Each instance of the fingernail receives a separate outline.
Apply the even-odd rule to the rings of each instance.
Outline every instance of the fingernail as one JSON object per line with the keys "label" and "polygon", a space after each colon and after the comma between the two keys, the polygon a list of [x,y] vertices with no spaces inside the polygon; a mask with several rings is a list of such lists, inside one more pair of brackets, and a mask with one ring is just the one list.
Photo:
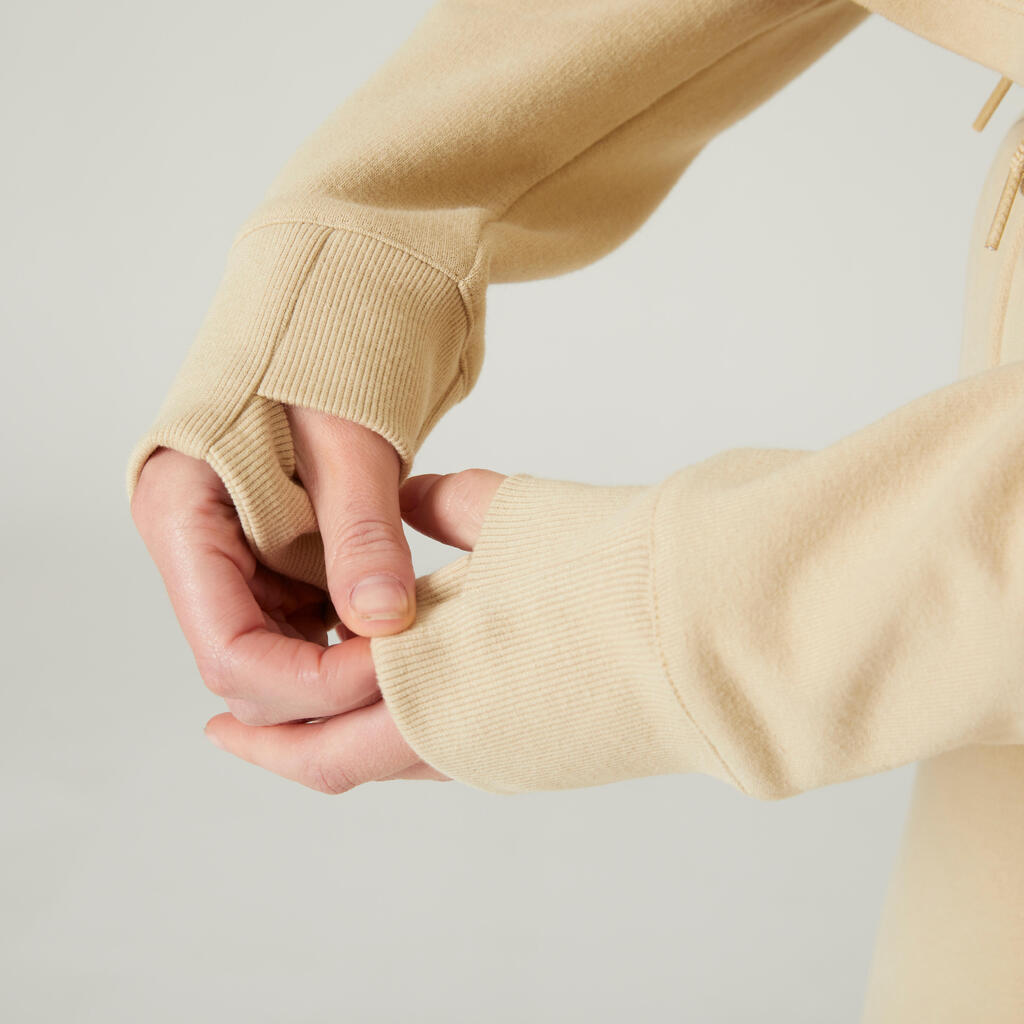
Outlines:
{"label": "fingernail", "polygon": [[204,730],[204,734],[209,741],[215,746],[221,749],[225,749],[223,743],[217,735],[211,731]]}
{"label": "fingernail", "polygon": [[367,577],[354,587],[350,595],[350,604],[357,614],[366,621],[403,618],[408,610],[408,598],[405,588],[396,577],[384,573]]}

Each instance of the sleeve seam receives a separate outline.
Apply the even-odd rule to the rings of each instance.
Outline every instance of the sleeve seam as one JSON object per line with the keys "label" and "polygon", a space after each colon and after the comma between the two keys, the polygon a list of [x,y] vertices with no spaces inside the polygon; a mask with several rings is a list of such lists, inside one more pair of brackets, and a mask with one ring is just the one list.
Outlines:
{"label": "sleeve seam", "polygon": [[653,636],[652,643],[662,672],[684,714],[737,788],[745,795],[751,795],[748,789],[728,764],[719,750],[691,713],[679,687],[673,678],[663,649],[660,611],[655,578],[656,571],[655,526],[657,519],[657,514],[665,489],[663,481],[657,488],[649,517],[647,545],[649,595]]}
{"label": "sleeve seam", "polygon": [[703,66],[695,70],[673,86],[581,149],[556,167],[544,174],[506,204],[502,210],[491,219],[501,221],[532,191],[557,176],[564,170],[625,127],[646,114],[676,92],[733,54],[761,38],[769,36],[783,26],[819,8],[832,4],[836,0],[815,0],[798,10],[790,13],[779,20],[757,31],[723,52]]}
{"label": "sleeve seam", "polygon": [[443,407],[454,390],[464,384],[467,376],[466,358],[468,342],[475,328],[475,318],[472,305],[467,294],[467,282],[477,269],[484,254],[484,247],[478,244],[473,264],[469,271],[461,276],[414,249],[376,232],[350,224],[340,223],[324,218],[293,218],[282,217],[251,222],[242,228],[231,243],[231,250],[247,236],[267,227],[288,224],[306,224],[319,226],[334,232],[345,232],[378,241],[414,259],[447,277],[457,287],[467,328],[459,351],[458,371],[441,398],[431,411],[426,422],[430,425],[436,418],[438,409]]}
{"label": "sleeve seam", "polygon": [[305,224],[314,225],[337,231],[342,231],[377,240],[411,257],[441,273],[457,285],[461,284],[463,277],[413,248],[379,233],[351,224],[338,222],[327,218],[307,217],[278,217],[251,222],[242,228],[232,241],[230,248],[234,248],[241,241],[248,236],[266,227],[288,224]]}

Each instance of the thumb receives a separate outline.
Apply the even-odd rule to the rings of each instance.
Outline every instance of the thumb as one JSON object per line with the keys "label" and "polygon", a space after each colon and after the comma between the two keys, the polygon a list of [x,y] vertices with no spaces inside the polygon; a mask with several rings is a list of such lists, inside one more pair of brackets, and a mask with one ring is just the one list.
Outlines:
{"label": "thumb", "polygon": [[299,407],[286,407],[295,449],[297,474],[309,494],[323,541],[329,593],[342,624],[362,636],[388,635],[402,631],[415,619],[415,577],[408,543],[402,525],[398,496],[400,461],[395,449],[385,438],[353,421]]}
{"label": "thumb", "polygon": [[455,473],[443,475],[427,474],[411,477],[403,484],[399,494],[402,515],[406,522],[419,532],[443,543],[466,550],[471,550],[475,544],[484,518],[498,487],[506,479],[505,475],[485,469],[470,469]]}

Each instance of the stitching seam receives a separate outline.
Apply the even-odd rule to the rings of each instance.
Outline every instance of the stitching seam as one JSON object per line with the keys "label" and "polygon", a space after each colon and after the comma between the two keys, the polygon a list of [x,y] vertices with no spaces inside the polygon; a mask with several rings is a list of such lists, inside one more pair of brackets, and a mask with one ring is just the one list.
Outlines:
{"label": "stitching seam", "polygon": [[[443,408],[452,393],[465,379],[466,369],[465,361],[468,340],[472,335],[475,319],[465,283],[479,265],[483,252],[482,247],[478,247],[476,258],[473,265],[465,276],[460,277],[412,248],[396,242],[378,233],[342,223],[332,223],[320,218],[282,218],[260,222],[243,229],[229,247],[233,250],[244,238],[266,227],[296,224],[324,227],[329,233],[344,232],[376,240],[396,251],[401,252],[440,273],[456,285],[466,323],[465,332],[460,347],[457,373],[431,411],[426,422],[431,425],[439,409]],[[299,284],[297,291],[301,291],[313,267]]]}
{"label": "stitching seam", "polygon": [[284,216],[267,220],[260,220],[243,228],[232,242],[230,248],[235,248],[244,238],[266,227],[288,224],[308,224],[350,233],[377,240],[397,250],[401,251],[438,271],[458,285],[462,279],[459,275],[437,263],[429,257],[407,245],[395,241],[381,234],[340,220],[336,221],[327,218],[309,217],[289,217]]}
{"label": "stitching seam", "polygon": [[727,763],[718,749],[694,718],[669,670],[661,639],[662,635],[660,613],[655,582],[655,532],[656,514],[665,490],[664,481],[657,489],[648,522],[648,578],[654,637],[653,642],[662,671],[672,690],[683,712],[738,789],[745,795],[750,796],[750,792]]}
{"label": "stitching seam", "polygon": [[[222,423],[208,444],[210,449],[221,442],[256,397],[275,354],[280,337],[286,332],[291,321],[300,296],[324,250],[330,231],[323,231],[308,256],[308,264],[303,274],[291,283],[292,292],[288,299],[287,307],[279,323],[275,325],[273,335],[267,342],[267,350],[258,374],[249,381],[244,396],[239,395],[239,403],[232,416]],[[226,376],[234,376],[236,372],[237,356]]]}

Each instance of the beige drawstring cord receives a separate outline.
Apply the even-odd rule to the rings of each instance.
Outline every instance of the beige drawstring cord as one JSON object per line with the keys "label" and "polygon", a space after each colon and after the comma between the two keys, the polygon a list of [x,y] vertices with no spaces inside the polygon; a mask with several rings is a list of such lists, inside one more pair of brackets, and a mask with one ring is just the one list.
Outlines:
{"label": "beige drawstring cord", "polygon": [[[1006,227],[1016,195],[1024,185],[1024,139],[1015,150],[1010,162],[1009,169],[985,243],[985,248],[991,251],[997,250]],[[982,131],[1009,89],[1013,81],[1004,75],[997,84],[979,112],[972,126],[977,131]]]}
{"label": "beige drawstring cord", "polygon": [[1012,80],[1005,76],[1000,79],[978,114],[972,126],[978,132],[982,131],[1011,86]]}
{"label": "beige drawstring cord", "polygon": [[1009,218],[1014,199],[1024,183],[1024,139],[1018,145],[1011,159],[1008,173],[985,244],[985,248],[993,251],[997,249]]}

